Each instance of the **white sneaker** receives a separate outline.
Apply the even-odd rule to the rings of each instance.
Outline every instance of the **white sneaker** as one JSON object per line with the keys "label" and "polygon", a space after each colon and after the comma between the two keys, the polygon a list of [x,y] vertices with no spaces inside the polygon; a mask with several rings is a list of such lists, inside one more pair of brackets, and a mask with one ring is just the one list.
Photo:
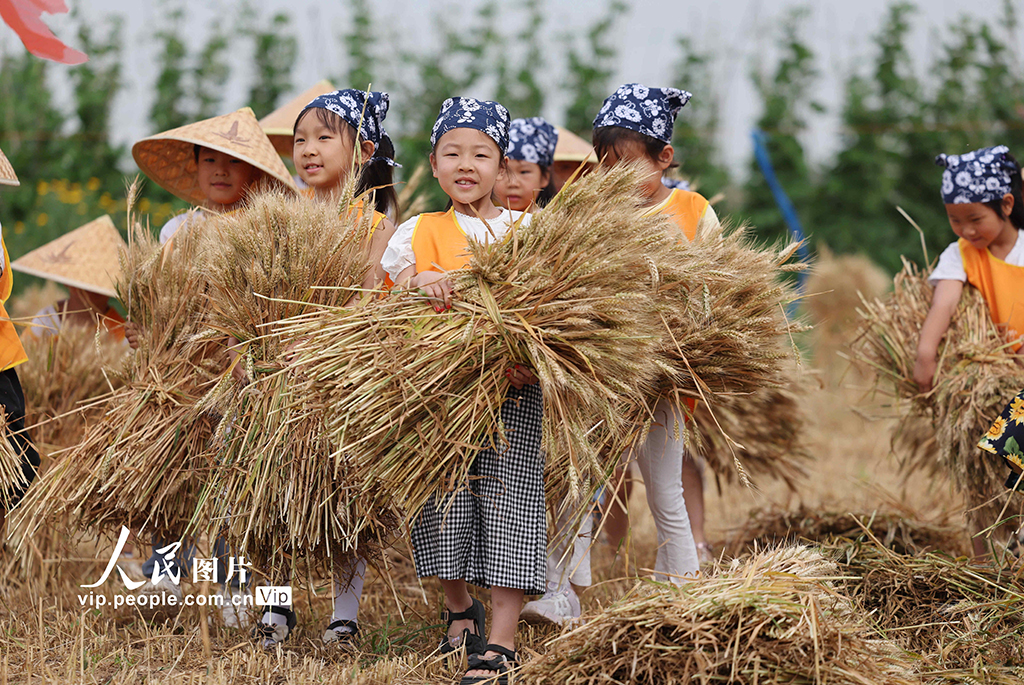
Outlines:
{"label": "white sneaker", "polygon": [[220,609],[221,618],[224,626],[230,628],[247,628],[251,623],[251,615],[247,606],[244,602],[244,598],[248,593],[234,586],[224,585],[220,593],[223,599]]}
{"label": "white sneaker", "polygon": [[[173,618],[180,612],[183,604],[183,594],[180,586],[165,576],[159,579],[155,584],[149,579],[136,593],[136,603],[137,609],[144,619],[151,621],[162,621]],[[148,601],[140,602],[139,598],[145,594]]]}
{"label": "white sneaker", "polygon": [[570,588],[563,589],[549,589],[540,599],[529,602],[525,605],[520,615],[520,619],[530,624],[546,624],[565,625],[580,621],[581,609],[579,599],[575,592]]}

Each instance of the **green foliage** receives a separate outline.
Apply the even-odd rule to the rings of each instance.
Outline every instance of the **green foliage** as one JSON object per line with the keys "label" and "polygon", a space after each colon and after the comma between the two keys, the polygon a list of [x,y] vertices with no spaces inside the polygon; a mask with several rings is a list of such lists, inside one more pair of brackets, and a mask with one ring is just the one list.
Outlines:
{"label": "green foliage", "polygon": [[675,68],[673,85],[693,93],[693,98],[679,113],[674,130],[672,143],[675,150],[675,160],[681,165],[680,174],[694,183],[697,190],[708,198],[727,188],[729,181],[728,171],[720,165],[716,139],[720,114],[712,72],[713,56],[705,52],[697,51],[689,38],[681,38],[678,42],[681,52],[681,56]]}
{"label": "green foliage", "polygon": [[364,89],[375,83],[375,65],[377,61],[373,49],[374,43],[374,24],[372,12],[367,0],[348,0],[351,21],[349,30],[342,36],[348,57],[348,71],[341,80],[341,87],[350,87]]}
{"label": "green foliage", "polygon": [[[769,135],[767,145],[778,180],[789,196],[799,214],[804,215],[810,207],[815,190],[799,137],[807,128],[807,114],[823,109],[810,98],[811,88],[818,75],[814,62],[814,54],[801,38],[801,28],[808,14],[805,8],[789,11],[782,22],[777,44],[781,56],[770,75],[764,71],[755,71],[751,76],[763,103],[763,111],[756,126]],[[769,188],[756,162],[752,160],[750,165],[751,173],[745,188],[744,214],[755,227],[758,234],[769,240],[776,240],[786,235],[787,229]]]}
{"label": "green foliage", "polygon": [[161,51],[157,59],[159,68],[159,72],[155,85],[156,92],[154,101],[150,109],[149,117],[155,131],[164,131],[184,125],[189,122],[189,114],[186,108],[186,90],[184,81],[186,70],[187,49],[181,37],[183,17],[183,10],[178,8],[169,11],[161,23],[162,27],[154,36],[161,46]]}
{"label": "green foliage", "polygon": [[[536,116],[542,111],[544,104],[544,93],[536,77],[537,66],[544,63],[545,57],[541,41],[546,16],[540,0],[528,0],[524,5],[525,16],[522,27],[515,37],[516,51],[502,50],[503,56],[498,59],[495,67],[497,80],[496,99],[508,108],[513,118]],[[513,65],[511,61],[513,55],[519,55],[518,63]]]}
{"label": "green foliage", "polygon": [[249,94],[249,105],[259,119],[275,109],[282,95],[291,89],[291,74],[298,50],[298,40],[291,31],[291,19],[286,13],[275,14],[266,27],[260,26],[260,20],[253,9],[246,11],[242,34],[250,38],[253,44],[253,59],[256,77]]}
{"label": "green foliage", "polygon": [[224,89],[230,76],[230,68],[226,61],[226,54],[230,44],[219,23],[215,23],[191,70],[193,98],[196,106],[192,120],[201,120],[221,114],[220,108]]}
{"label": "green foliage", "polygon": [[593,121],[603,101],[610,93],[609,80],[614,71],[617,53],[610,41],[616,23],[629,7],[620,0],[611,0],[604,15],[597,19],[585,33],[584,53],[574,36],[567,36],[563,39],[567,47],[568,73],[567,84],[570,100],[565,119],[565,127],[589,140]]}

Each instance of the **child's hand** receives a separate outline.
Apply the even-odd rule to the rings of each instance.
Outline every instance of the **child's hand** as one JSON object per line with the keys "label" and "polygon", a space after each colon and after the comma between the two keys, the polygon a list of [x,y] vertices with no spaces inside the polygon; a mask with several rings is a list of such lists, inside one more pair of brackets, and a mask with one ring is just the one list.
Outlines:
{"label": "child's hand", "polygon": [[934,377],[937,369],[937,363],[935,355],[923,355],[919,353],[916,360],[913,375],[914,379],[922,393],[927,393],[932,389]]}
{"label": "child's hand", "polygon": [[136,350],[140,347],[143,330],[140,324],[129,321],[128,320],[124,325],[124,329],[125,339],[132,350]]}
{"label": "child's hand", "polygon": [[451,308],[451,298],[453,290],[451,282],[444,274],[431,271],[425,271],[414,276],[410,281],[410,288],[421,290],[432,302],[437,313]]}
{"label": "child's hand", "polygon": [[520,390],[525,386],[537,384],[539,380],[531,370],[521,365],[516,364],[513,368],[506,370],[505,374],[510,383],[515,389]]}

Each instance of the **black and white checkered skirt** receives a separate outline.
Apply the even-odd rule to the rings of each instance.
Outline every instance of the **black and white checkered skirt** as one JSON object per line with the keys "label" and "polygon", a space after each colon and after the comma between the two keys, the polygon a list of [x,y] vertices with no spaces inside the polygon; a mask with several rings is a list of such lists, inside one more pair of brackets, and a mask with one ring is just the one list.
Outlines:
{"label": "black and white checkered skirt", "polygon": [[513,388],[500,410],[506,433],[507,445],[499,451],[489,448],[481,450],[471,468],[469,481],[455,493],[431,500],[421,512],[411,532],[416,570],[419,577],[437,576],[449,580],[463,579],[474,585],[487,588],[492,586],[522,589],[528,594],[543,594],[546,582],[546,519],[541,441],[543,408],[540,385],[533,385],[516,392]]}

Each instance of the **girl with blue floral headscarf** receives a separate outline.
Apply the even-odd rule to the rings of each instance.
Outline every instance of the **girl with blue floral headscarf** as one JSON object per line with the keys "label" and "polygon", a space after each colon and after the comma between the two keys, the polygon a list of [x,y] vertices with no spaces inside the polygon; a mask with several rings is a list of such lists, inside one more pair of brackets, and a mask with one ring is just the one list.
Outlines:
{"label": "girl with blue floral headscarf", "polygon": [[[417,576],[437,576],[444,590],[446,634],[439,647],[442,654],[466,646],[469,668],[461,683],[506,682],[507,672],[516,661],[515,636],[524,594],[541,594],[545,584],[546,520],[541,442],[542,398],[539,383],[530,370],[518,366],[505,372],[510,388],[500,411],[503,425],[514,427],[500,453],[490,446],[479,451],[470,469],[468,482],[453,484],[451,495],[430,501],[421,511],[411,532]],[[382,264],[397,285],[424,290],[439,314],[451,308],[452,286],[445,272],[462,268],[469,260],[468,237],[481,242],[502,239],[516,223],[528,221],[530,216],[494,205],[493,193],[496,180],[505,169],[510,123],[507,110],[498,103],[459,97],[445,100],[432,132],[430,163],[435,177],[452,202],[449,211],[420,214],[401,225],[389,243]],[[485,607],[468,593],[468,584],[491,589],[492,623],[489,634],[485,630]]]}
{"label": "girl with blue floral headscarf", "polygon": [[558,139],[557,129],[541,117],[512,119],[509,136],[508,161],[505,173],[499,176],[494,190],[499,206],[518,211],[529,211],[534,207],[544,207],[555,193],[551,168]]}
{"label": "girl with blue floral headscarf", "polygon": [[[961,297],[965,283],[977,288],[986,301],[993,321],[1005,331],[1007,342],[1018,352],[1024,337],[1024,203],[1021,192],[1021,168],[1006,146],[999,145],[958,155],[938,155],[936,163],[945,168],[942,178],[941,195],[952,228],[958,239],[943,252],[928,281],[935,287],[931,307],[921,330],[913,376],[924,393],[932,388],[937,365],[937,352]],[[984,539],[976,534],[972,540],[976,557],[987,553]],[[992,522],[976,520],[971,523],[976,533],[984,529]],[[997,438],[990,430],[989,439]]]}

